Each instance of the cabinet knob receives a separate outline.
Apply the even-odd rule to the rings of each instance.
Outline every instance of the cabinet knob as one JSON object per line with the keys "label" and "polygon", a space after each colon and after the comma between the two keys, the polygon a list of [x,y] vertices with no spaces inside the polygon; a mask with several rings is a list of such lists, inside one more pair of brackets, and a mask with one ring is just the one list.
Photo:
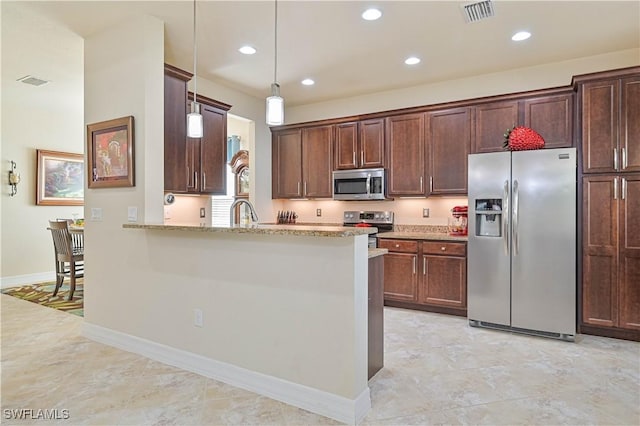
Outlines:
{"label": "cabinet knob", "polygon": [[446,251],[446,247],[442,246],[444,247],[441,247],[441,251]]}
{"label": "cabinet knob", "polygon": [[401,246],[398,244],[396,244],[395,247],[398,248]]}

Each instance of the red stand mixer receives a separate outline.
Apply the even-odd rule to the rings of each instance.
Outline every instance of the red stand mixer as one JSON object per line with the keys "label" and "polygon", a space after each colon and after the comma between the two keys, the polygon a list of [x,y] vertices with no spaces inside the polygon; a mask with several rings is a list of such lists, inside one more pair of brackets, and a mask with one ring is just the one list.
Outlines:
{"label": "red stand mixer", "polygon": [[468,206],[454,206],[451,211],[453,217],[449,219],[448,223],[450,235],[455,236],[468,236]]}

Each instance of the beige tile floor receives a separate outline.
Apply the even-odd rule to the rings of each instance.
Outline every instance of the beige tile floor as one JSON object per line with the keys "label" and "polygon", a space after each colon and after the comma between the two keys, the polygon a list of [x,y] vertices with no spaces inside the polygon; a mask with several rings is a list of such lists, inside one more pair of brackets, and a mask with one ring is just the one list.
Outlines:
{"label": "beige tile floor", "polygon": [[[640,425],[640,343],[580,335],[575,344],[468,327],[465,318],[385,308],[385,368],[370,381],[373,408],[361,424],[426,425],[432,424],[541,425],[571,424],[580,425]],[[337,424],[331,420],[222,383],[88,340],[80,335],[81,318],[1,294],[2,319],[1,388],[2,424],[133,425],[202,425],[243,424],[298,425]],[[68,410],[69,419],[56,421],[8,420],[6,410],[15,408]]]}

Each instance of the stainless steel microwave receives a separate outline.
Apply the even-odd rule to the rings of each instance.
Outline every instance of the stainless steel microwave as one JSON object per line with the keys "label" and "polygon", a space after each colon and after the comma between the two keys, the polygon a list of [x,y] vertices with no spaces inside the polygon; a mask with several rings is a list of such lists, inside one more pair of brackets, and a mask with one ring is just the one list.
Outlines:
{"label": "stainless steel microwave", "polygon": [[382,200],[386,199],[386,187],[385,170],[382,168],[374,169],[358,169],[333,171],[333,200]]}

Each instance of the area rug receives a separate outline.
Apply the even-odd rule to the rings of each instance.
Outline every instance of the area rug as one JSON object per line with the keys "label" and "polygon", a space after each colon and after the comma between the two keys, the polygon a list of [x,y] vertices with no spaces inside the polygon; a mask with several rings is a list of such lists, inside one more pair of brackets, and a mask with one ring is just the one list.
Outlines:
{"label": "area rug", "polygon": [[77,279],[76,286],[73,297],[71,301],[67,301],[69,290],[69,285],[68,280],[65,280],[57,295],[53,297],[53,292],[55,288],[55,282],[32,284],[2,289],[2,293],[48,307],[56,309],[80,316],[83,316],[83,279]]}

